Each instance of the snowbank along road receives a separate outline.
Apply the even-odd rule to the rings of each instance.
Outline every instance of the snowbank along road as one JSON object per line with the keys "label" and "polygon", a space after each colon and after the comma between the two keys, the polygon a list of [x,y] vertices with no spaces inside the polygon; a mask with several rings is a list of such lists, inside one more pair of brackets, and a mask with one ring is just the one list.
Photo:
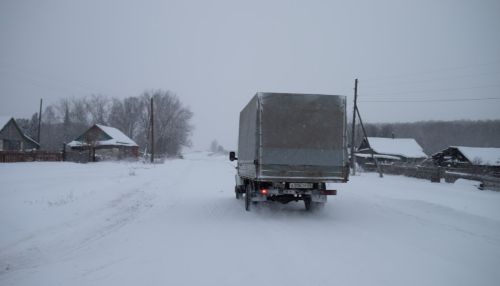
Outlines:
{"label": "snowbank along road", "polygon": [[91,164],[57,163],[18,163],[0,164],[0,285],[455,285],[500,285],[500,193],[476,190],[474,182],[460,181],[454,184],[434,184],[423,180],[387,175],[382,179],[367,173],[352,177],[350,183],[338,185],[338,196],[331,198],[322,211],[310,213],[305,211],[302,203],[278,204],[265,204],[246,213],[242,201],[234,199],[234,165],[225,158],[195,152],[182,160],[171,160],[159,165],[107,162]]}

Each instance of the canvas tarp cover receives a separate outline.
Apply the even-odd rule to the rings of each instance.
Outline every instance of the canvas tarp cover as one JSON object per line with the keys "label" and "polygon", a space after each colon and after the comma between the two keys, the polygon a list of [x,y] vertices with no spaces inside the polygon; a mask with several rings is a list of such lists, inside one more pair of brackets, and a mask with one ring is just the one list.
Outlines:
{"label": "canvas tarp cover", "polygon": [[295,94],[261,93],[261,104],[262,112],[261,116],[262,148],[262,164],[291,165],[342,166],[346,160],[345,148],[345,97],[332,95]]}
{"label": "canvas tarp cover", "polygon": [[247,104],[240,114],[239,127],[239,146],[238,150],[239,162],[253,162],[257,157],[257,146],[258,142],[257,125],[258,101],[258,97],[254,96],[251,101]]}

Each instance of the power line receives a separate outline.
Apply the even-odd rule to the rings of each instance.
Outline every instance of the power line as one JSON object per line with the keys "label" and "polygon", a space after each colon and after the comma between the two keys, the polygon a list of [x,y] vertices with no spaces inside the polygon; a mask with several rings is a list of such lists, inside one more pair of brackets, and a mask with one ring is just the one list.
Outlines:
{"label": "power line", "polygon": [[496,100],[500,100],[500,97],[486,97],[484,98],[470,98],[448,99],[410,99],[406,100],[398,99],[391,99],[369,100],[360,100],[360,102],[373,103],[401,103],[430,102],[453,102],[474,101],[483,101]]}
{"label": "power line", "polygon": [[429,89],[425,90],[407,91],[396,92],[384,93],[377,93],[372,95],[395,95],[408,94],[421,93],[425,93],[434,92],[432,93],[451,91],[456,91],[474,89],[479,89],[484,88],[495,87],[500,86],[500,84],[493,84],[489,85],[474,86],[466,87],[447,88],[443,89]]}

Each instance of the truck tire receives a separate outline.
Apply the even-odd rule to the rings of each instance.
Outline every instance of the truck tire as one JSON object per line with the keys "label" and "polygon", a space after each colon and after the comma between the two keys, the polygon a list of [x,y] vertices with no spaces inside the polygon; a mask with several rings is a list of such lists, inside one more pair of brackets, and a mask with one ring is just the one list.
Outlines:
{"label": "truck tire", "polygon": [[252,189],[251,185],[246,185],[245,191],[246,189],[245,200],[245,209],[246,211],[250,211],[251,205],[251,195]]}
{"label": "truck tire", "polygon": [[237,200],[238,198],[238,200],[242,198],[242,193],[240,193],[239,188],[238,186],[235,186],[235,195]]}
{"label": "truck tire", "polygon": [[306,211],[311,211],[312,207],[312,202],[311,197],[307,196],[308,197],[304,197],[303,199]]}
{"label": "truck tire", "polygon": [[302,200],[304,200],[304,203],[306,211],[318,211],[324,208],[325,203],[323,202],[313,202],[311,199],[311,197],[306,197]]}

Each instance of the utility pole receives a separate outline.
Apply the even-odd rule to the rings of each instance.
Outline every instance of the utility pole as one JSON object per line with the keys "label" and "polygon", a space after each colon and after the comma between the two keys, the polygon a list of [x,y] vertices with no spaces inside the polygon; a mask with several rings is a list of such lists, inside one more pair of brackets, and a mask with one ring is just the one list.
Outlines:
{"label": "utility pole", "polygon": [[380,178],[383,178],[383,174],[378,162],[377,158],[375,158],[373,149],[370,144],[368,138],[367,133],[364,126],[363,122],[361,118],[360,113],[358,108],[356,108],[356,111],[359,118],[360,124],[361,125],[365,140],[366,140],[367,145],[370,145],[371,157],[374,162],[376,166],[376,168]]}
{"label": "utility pole", "polygon": [[354,94],[354,98],[353,117],[352,125],[351,142],[351,146],[350,150],[351,160],[350,164],[352,169],[352,174],[355,175],[355,165],[356,163],[354,154],[355,134],[355,126],[357,106],[357,94],[358,80],[356,77],[355,81]]}
{"label": "utility pole", "polygon": [[153,101],[153,97],[151,97],[150,117],[151,135],[151,163],[154,163],[154,111],[153,106],[154,108]]}
{"label": "utility pole", "polygon": [[41,126],[42,112],[42,106],[43,100],[41,97],[40,101],[39,112],[38,124],[37,137],[37,141],[40,145]]}

